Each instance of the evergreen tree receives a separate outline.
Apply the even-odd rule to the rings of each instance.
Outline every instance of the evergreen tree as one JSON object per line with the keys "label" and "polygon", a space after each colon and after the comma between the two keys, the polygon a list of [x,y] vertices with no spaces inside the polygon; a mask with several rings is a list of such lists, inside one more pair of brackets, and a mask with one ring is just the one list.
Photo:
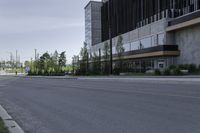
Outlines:
{"label": "evergreen tree", "polygon": [[59,57],[59,65],[61,68],[66,66],[66,60],[67,62],[66,57],[66,56],[65,52],[62,52]]}

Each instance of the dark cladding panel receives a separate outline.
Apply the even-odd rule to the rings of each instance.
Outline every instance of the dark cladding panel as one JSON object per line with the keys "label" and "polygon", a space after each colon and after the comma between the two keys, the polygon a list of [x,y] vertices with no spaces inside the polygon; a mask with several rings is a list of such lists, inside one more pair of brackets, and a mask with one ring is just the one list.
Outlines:
{"label": "dark cladding panel", "polygon": [[200,9],[200,0],[197,1],[198,5],[198,9]]}
{"label": "dark cladding panel", "polygon": [[137,28],[158,20],[163,18],[170,17],[177,17],[184,14],[191,12],[193,12],[195,8],[194,2],[191,1],[197,1],[195,2],[199,10],[200,6],[200,0],[110,0],[106,2],[105,2],[102,8],[102,41],[104,41],[109,39],[109,32],[108,27],[109,29],[108,20],[108,9],[110,9],[111,28],[111,32],[113,38],[114,37],[124,33],[128,32]]}
{"label": "dark cladding panel", "polygon": [[109,33],[108,35],[109,32],[108,27],[109,29],[108,22],[108,3],[107,3],[103,4],[103,5],[101,9],[102,21],[102,40],[107,40],[109,37]]}

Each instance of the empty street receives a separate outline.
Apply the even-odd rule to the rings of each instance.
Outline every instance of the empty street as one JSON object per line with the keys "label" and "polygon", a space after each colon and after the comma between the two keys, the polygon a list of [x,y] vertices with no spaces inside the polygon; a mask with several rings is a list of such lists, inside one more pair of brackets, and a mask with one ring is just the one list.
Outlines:
{"label": "empty street", "polygon": [[90,79],[54,79],[36,78],[1,76],[0,79],[0,103],[17,122],[22,127],[26,133],[200,133],[200,82],[188,82],[167,80],[148,80],[142,79],[134,80]]}

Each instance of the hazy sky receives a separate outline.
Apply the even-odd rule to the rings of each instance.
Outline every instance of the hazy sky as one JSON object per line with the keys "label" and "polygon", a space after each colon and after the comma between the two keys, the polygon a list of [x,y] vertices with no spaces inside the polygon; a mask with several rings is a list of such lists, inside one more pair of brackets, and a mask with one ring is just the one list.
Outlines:
{"label": "hazy sky", "polygon": [[9,59],[9,53],[11,52],[14,54],[17,48],[22,60],[31,59],[29,58],[34,57],[34,49],[36,48],[40,54],[46,51],[51,52],[58,50],[59,52],[66,51],[69,61],[74,54],[78,54],[84,40],[84,9],[85,5],[90,1],[88,0],[0,0],[0,60],[5,59]]}

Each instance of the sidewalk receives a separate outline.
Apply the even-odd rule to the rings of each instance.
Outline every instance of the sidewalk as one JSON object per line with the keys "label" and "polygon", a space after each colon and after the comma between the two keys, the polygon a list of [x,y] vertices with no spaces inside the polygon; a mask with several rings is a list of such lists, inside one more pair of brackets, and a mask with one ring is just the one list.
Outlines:
{"label": "sidewalk", "polygon": [[53,79],[76,80],[109,80],[114,81],[112,80],[119,81],[145,81],[171,81],[188,82],[199,82],[200,84],[200,75],[194,75],[176,76],[36,76],[18,75],[14,75],[14,77],[27,78],[38,78],[49,79]]}
{"label": "sidewalk", "polygon": [[200,75],[185,75],[181,76],[75,76],[73,77],[84,78],[101,78],[99,79],[104,78],[121,79],[134,78],[200,78]]}
{"label": "sidewalk", "polygon": [[72,76],[29,76],[25,75],[23,76],[17,76],[15,77],[28,78],[39,78],[52,79],[75,79],[75,80],[79,78]]}
{"label": "sidewalk", "polygon": [[0,104],[0,116],[4,122],[6,127],[7,127],[10,132],[11,133],[25,133],[21,128],[12,118]]}
{"label": "sidewalk", "polygon": [[[15,73],[7,73],[4,71],[0,71],[0,76],[13,76],[17,74]],[[24,73],[19,73],[16,75],[21,75],[21,76],[26,74]]]}
{"label": "sidewalk", "polygon": [[78,77],[79,80],[104,80],[117,81],[121,80],[119,81],[129,81],[127,82],[136,81],[150,81],[157,82],[155,81],[168,82],[191,82],[200,83],[200,75],[188,75],[186,76],[105,76],[99,77],[101,76],[97,77]]}

